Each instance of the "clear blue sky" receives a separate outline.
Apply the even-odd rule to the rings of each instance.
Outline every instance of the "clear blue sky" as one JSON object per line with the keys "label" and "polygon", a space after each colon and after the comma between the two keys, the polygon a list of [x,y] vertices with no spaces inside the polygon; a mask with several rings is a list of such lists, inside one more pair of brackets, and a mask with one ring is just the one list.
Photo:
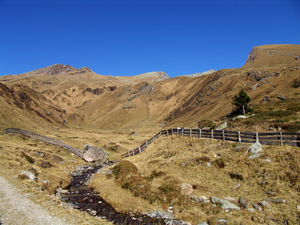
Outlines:
{"label": "clear blue sky", "polygon": [[71,65],[76,68],[86,66],[98,74],[118,76],[130,76],[152,71],[164,71],[171,77],[205,71],[210,69],[237,68],[243,65],[252,47],[267,44],[300,44],[300,0],[294,0],[0,0],[0,75],[19,74],[58,63]]}

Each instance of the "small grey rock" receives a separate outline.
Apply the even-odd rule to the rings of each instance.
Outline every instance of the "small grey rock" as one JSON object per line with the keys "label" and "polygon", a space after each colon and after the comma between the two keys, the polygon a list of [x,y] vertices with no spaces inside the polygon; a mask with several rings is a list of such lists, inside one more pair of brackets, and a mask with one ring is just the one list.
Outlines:
{"label": "small grey rock", "polygon": [[284,199],[265,199],[265,201],[268,201],[276,203],[286,203],[288,202]]}
{"label": "small grey rock", "polygon": [[240,187],[242,185],[239,183],[232,188],[235,189],[236,189]]}
{"label": "small grey rock", "polygon": [[262,211],[264,210],[256,203],[253,203],[253,207],[256,209],[261,212]]}
{"label": "small grey rock", "polygon": [[269,209],[271,207],[270,203],[266,201],[262,201],[260,204],[266,208],[268,207]]}
{"label": "small grey rock", "polygon": [[246,208],[250,206],[249,201],[248,199],[240,197],[239,202],[240,205],[244,208]]}
{"label": "small grey rock", "polygon": [[210,197],[211,202],[213,203],[217,203],[221,204],[221,207],[226,210],[240,210],[240,207],[234,204],[227,200],[222,199],[217,197],[212,197],[214,196]]}
{"label": "small grey rock", "polygon": [[266,194],[273,196],[275,196],[275,192],[269,191],[267,191]]}

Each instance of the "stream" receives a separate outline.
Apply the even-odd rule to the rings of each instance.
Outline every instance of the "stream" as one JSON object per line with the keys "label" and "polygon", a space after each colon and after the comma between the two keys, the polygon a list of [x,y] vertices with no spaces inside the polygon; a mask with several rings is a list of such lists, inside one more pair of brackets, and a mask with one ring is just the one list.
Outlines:
{"label": "stream", "polygon": [[89,182],[93,175],[103,168],[106,165],[100,164],[90,165],[79,167],[77,167],[75,172],[71,172],[71,182],[67,190],[57,189],[57,194],[63,201],[71,204],[73,208],[78,210],[85,211],[91,215],[97,217],[104,219],[113,223],[114,224],[131,224],[135,225],[146,224],[166,224],[167,220],[163,218],[152,217],[146,214],[130,213],[122,213],[118,212],[107,202],[101,197],[99,192],[94,191],[93,189],[88,186]]}

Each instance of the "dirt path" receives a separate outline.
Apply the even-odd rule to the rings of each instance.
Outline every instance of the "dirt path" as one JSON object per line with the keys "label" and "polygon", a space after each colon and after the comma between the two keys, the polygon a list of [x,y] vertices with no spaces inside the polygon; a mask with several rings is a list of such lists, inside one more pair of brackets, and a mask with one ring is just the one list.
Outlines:
{"label": "dirt path", "polygon": [[47,225],[55,224],[56,225],[63,225],[68,224],[60,219],[54,216],[51,216],[48,211],[43,208],[29,199],[27,198],[31,195],[27,194],[22,194],[22,192],[11,184],[4,178],[0,176],[0,224],[6,225],[7,224],[22,225],[26,224]]}

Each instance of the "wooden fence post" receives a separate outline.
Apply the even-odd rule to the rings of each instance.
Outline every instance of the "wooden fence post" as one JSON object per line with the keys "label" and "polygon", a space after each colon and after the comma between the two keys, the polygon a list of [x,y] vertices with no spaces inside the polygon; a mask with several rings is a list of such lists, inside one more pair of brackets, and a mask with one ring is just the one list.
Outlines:
{"label": "wooden fence post", "polygon": [[211,130],[211,139],[213,139],[213,130]]}
{"label": "wooden fence post", "polygon": [[258,132],[256,132],[256,142],[259,142]]}
{"label": "wooden fence post", "polygon": [[240,131],[238,131],[238,138],[240,144],[241,142],[241,138]]}
{"label": "wooden fence post", "polygon": [[132,154],[134,155],[134,150],[132,150]]}
{"label": "wooden fence post", "polygon": [[201,139],[201,129],[199,129],[199,139]]}
{"label": "wooden fence post", "polygon": [[192,135],[192,129],[190,129],[190,138]]}
{"label": "wooden fence post", "polygon": [[161,130],[160,132],[160,136],[162,136]]}
{"label": "wooden fence post", "polygon": [[182,136],[184,136],[184,129],[182,129]]}
{"label": "wooden fence post", "polygon": [[173,134],[173,127],[172,129],[172,136]]}
{"label": "wooden fence post", "polygon": [[146,140],[146,146],[148,149],[148,142]]}
{"label": "wooden fence post", "polygon": [[225,131],[223,130],[222,129],[223,141],[225,141]]}
{"label": "wooden fence post", "polygon": [[139,145],[139,151],[141,154],[141,149]]}
{"label": "wooden fence post", "polygon": [[167,136],[169,136],[168,131],[169,130],[166,130],[167,134]]}
{"label": "wooden fence post", "polygon": [[283,145],[283,141],[282,132],[280,132],[280,141],[281,147]]}

